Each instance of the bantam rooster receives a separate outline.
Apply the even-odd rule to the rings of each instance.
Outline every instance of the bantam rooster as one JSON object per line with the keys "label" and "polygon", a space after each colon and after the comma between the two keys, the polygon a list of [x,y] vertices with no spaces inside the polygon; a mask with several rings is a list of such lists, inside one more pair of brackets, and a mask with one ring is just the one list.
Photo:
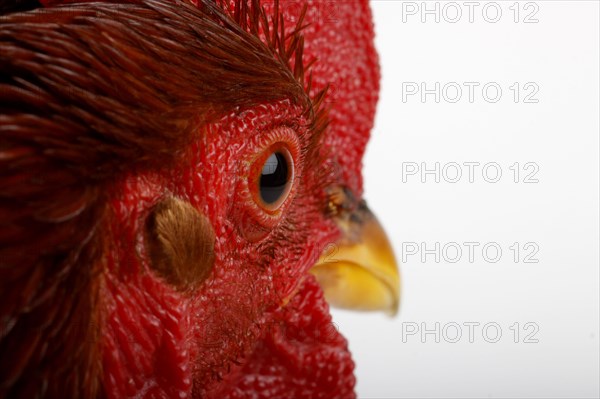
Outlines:
{"label": "bantam rooster", "polygon": [[362,199],[361,160],[372,125],[378,93],[379,72],[368,0],[335,2],[232,0],[93,2],[25,1],[0,5],[0,197],[0,398],[189,398],[354,398],[354,365],[345,340],[332,323],[327,302],[347,309],[397,311],[399,278],[391,248],[379,224]]}

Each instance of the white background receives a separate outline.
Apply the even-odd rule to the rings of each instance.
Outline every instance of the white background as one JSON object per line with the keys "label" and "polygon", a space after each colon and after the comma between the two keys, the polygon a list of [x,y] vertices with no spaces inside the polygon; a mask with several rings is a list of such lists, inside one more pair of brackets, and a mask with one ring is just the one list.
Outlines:
{"label": "white background", "polygon": [[[465,246],[461,259],[451,264],[457,253],[449,250],[437,263],[433,255],[407,255],[402,267],[402,303],[399,315],[394,320],[382,315],[334,311],[334,320],[349,341],[357,365],[358,393],[362,398],[407,397],[599,397],[599,3],[594,1],[536,1],[533,7],[520,3],[519,23],[514,22],[513,2],[498,2],[503,14],[497,23],[487,22],[482,15],[483,1],[473,12],[474,23],[469,22],[468,8],[461,2],[462,19],[453,24],[445,20],[441,1],[439,24],[431,14],[421,21],[422,2],[413,3],[420,9],[416,15],[402,14],[405,1],[372,1],[383,79],[375,129],[364,160],[366,199],[387,230],[400,260],[407,243],[423,243],[430,249],[450,243],[478,242],[472,263]],[[464,165],[462,179],[452,184],[441,175],[437,184],[433,175],[402,176],[403,162],[425,163],[432,170],[439,161],[440,170],[449,163],[479,162],[471,183]],[[425,83],[430,90],[440,81],[440,103],[436,103],[432,93],[422,101],[420,93],[403,99],[403,82]],[[459,102],[451,103],[456,91],[441,92],[448,82],[479,82],[471,104],[466,85]],[[511,85],[537,84],[536,103],[525,103],[522,95],[516,103]],[[503,88],[502,97],[494,104],[483,97],[481,87],[491,81]],[[496,264],[483,258],[481,247],[489,241],[504,251]],[[433,329],[440,322],[439,344],[434,334],[403,335],[403,326]],[[485,182],[496,177],[493,168],[484,177],[481,166],[496,161],[503,174],[497,183]],[[537,164],[536,183],[522,182],[532,169],[522,169],[528,161]],[[523,263],[523,257],[533,251],[522,247],[530,241],[540,250],[530,259],[539,263]],[[485,323],[497,323],[503,334],[495,344],[495,328],[482,332]],[[528,321],[540,327],[527,344],[525,336],[535,328],[523,329]],[[510,166],[519,161],[521,173],[517,184]],[[520,243],[520,259],[516,263],[511,245]],[[466,322],[476,322],[472,344]],[[534,8],[536,23],[522,22]],[[462,327],[462,336],[455,344],[456,331],[453,322]],[[457,170],[448,167],[446,178],[453,179]],[[455,17],[456,9],[446,8],[448,20]],[[515,344],[514,323],[518,321],[520,333]],[[494,19],[495,9],[488,8],[487,18]],[[427,7],[434,10],[435,2],[429,1]],[[496,257],[490,249],[488,259]]]}

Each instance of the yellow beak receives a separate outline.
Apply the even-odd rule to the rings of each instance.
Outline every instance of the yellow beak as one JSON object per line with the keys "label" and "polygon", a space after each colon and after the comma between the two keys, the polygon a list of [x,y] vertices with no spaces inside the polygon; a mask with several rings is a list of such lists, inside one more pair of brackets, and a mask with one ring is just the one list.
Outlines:
{"label": "yellow beak", "polygon": [[367,311],[384,311],[390,315],[395,315],[398,311],[400,292],[400,279],[399,272],[392,248],[385,232],[377,219],[363,202],[355,211],[343,218],[337,218],[337,222],[344,235],[340,240],[326,248],[317,263],[311,270],[324,290],[325,297],[332,306],[347,309]]}

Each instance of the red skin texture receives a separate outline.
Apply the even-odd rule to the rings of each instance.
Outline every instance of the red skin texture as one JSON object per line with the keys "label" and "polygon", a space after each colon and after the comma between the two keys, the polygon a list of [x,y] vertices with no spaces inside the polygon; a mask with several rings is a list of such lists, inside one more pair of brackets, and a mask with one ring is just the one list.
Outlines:
{"label": "red skin texture", "polygon": [[[280,240],[276,230],[261,252],[239,234],[238,218],[231,219],[229,215],[238,215],[234,206],[229,210],[223,204],[245,203],[239,196],[243,189],[232,191],[227,188],[245,183],[237,168],[241,164],[233,159],[254,158],[257,146],[247,134],[287,119],[293,108],[284,103],[226,118],[193,146],[184,166],[168,176],[128,176],[115,194],[113,228],[120,240],[113,243],[103,295],[107,303],[104,358],[104,385],[109,397],[135,395],[224,397],[227,388],[240,395],[234,387],[248,382],[243,380],[228,381],[228,373],[237,361],[252,371],[267,362],[275,366],[270,375],[261,374],[252,390],[243,391],[252,398],[253,392],[261,397],[278,397],[294,388],[289,382],[291,376],[302,379],[302,372],[287,368],[283,357],[276,358],[271,351],[263,351],[261,345],[268,345],[274,326],[291,323],[295,312],[281,310],[285,298],[293,294],[322,249],[320,243],[333,241],[339,233],[332,222],[321,217],[319,196],[297,193],[284,221],[275,230],[282,229],[289,225],[300,226],[307,222],[320,227],[309,234],[296,235]],[[151,273],[144,272],[147,259],[137,259],[140,225],[144,215],[167,189],[201,209],[209,217],[217,236],[215,265],[211,277],[190,297],[178,293]],[[306,380],[315,381],[309,376],[325,364],[310,360],[332,357],[326,353],[340,352],[329,367],[347,372],[344,378],[335,377],[335,389],[319,386],[302,395],[311,397],[323,391],[327,397],[336,396],[347,397],[353,386],[352,362],[344,339],[340,336],[322,345],[314,345],[315,354],[302,364]],[[294,306],[308,318],[305,334],[314,334],[331,326],[326,304],[319,292],[316,300]],[[262,394],[258,382],[277,380]],[[311,174],[318,171],[306,171],[302,178],[310,188]],[[291,252],[295,248],[303,248],[299,256]],[[288,350],[293,351],[296,341],[291,340]],[[306,290],[318,289],[313,283]],[[275,257],[266,261],[265,253]],[[203,193],[212,192],[212,196],[199,196]],[[229,148],[222,152],[212,148]]]}
{"label": "red skin texture", "polygon": [[208,397],[220,398],[225,397],[237,398],[260,397],[328,398],[332,397],[351,398],[355,396],[353,390],[355,379],[352,373],[354,367],[345,340],[331,321],[328,306],[315,279],[311,276],[305,280],[300,289],[289,304],[275,313],[274,317],[255,346],[252,354],[241,367],[236,367],[214,391],[209,392]]}
{"label": "red skin texture", "polygon": [[[119,178],[111,189],[113,214],[110,220],[110,253],[106,255],[106,267],[101,276],[102,315],[99,327],[102,333],[103,387],[107,397],[202,397],[267,398],[286,397],[305,398],[354,397],[353,363],[344,338],[332,326],[327,305],[317,284],[307,273],[325,246],[338,238],[340,233],[334,222],[323,214],[326,197],[323,190],[330,184],[344,184],[358,196],[362,196],[361,160],[373,121],[378,92],[379,69],[373,42],[373,29],[367,0],[338,2],[308,2],[305,31],[304,64],[318,58],[312,68],[314,93],[329,84],[330,125],[326,131],[319,162],[298,159],[296,168],[299,173],[295,190],[285,207],[285,213],[267,237],[260,242],[249,242],[244,235],[244,223],[253,223],[258,216],[248,208],[246,165],[252,161],[268,143],[261,142],[261,134],[291,118],[298,118],[298,110],[285,101],[230,114],[198,134],[198,138],[175,169],[161,174],[141,172]],[[174,195],[187,201],[208,217],[216,233],[215,262],[212,273],[202,286],[191,295],[178,292],[150,270],[142,236],[144,220],[153,206],[165,195]],[[289,28],[293,26],[304,2],[283,1],[279,4]],[[299,132],[299,148],[305,148],[311,132]],[[44,1],[51,7],[61,1]]]}

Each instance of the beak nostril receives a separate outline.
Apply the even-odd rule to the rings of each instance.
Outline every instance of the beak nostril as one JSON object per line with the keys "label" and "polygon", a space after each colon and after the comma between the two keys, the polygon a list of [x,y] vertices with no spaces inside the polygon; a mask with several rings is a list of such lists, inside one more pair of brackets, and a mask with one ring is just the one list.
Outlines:
{"label": "beak nostril", "polygon": [[207,278],[213,266],[215,257],[214,250],[215,234],[211,224],[207,217],[200,212],[189,203],[177,198],[169,197],[158,203],[149,215],[146,225],[146,244],[150,267],[168,282],[179,290],[186,290],[195,288]]}

